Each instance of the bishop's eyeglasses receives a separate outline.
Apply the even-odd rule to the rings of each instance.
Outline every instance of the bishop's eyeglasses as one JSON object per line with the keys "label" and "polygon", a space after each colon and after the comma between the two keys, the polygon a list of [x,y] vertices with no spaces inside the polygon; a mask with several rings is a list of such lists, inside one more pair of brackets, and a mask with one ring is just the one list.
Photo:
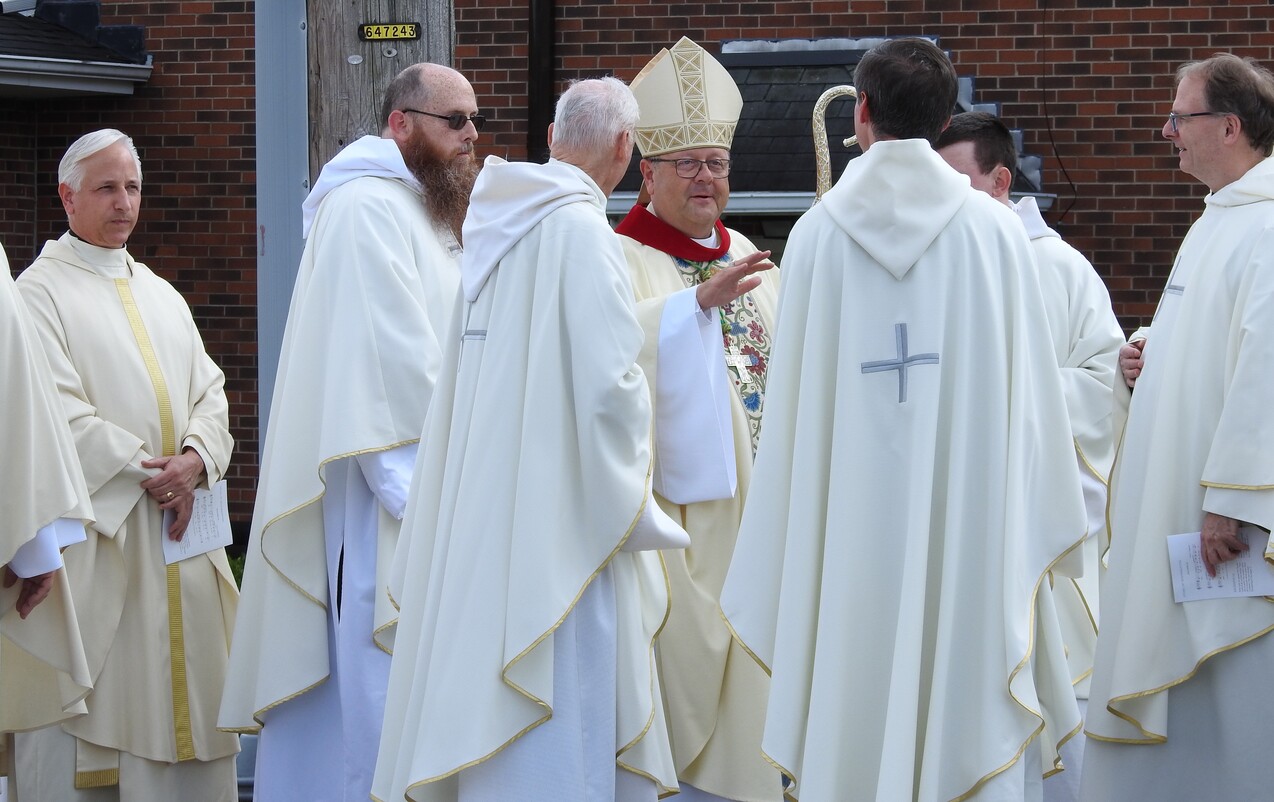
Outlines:
{"label": "bishop's eyeglasses", "polygon": [[1168,122],[1174,134],[1179,132],[1179,121],[1191,118],[1207,116],[1226,116],[1231,112],[1215,111],[1202,111],[1191,113],[1182,113],[1170,112],[1168,115]]}
{"label": "bishop's eyeglasses", "polygon": [[653,163],[672,163],[677,174],[681,179],[694,179],[703,167],[707,167],[711,176],[716,179],[729,177],[732,160],[720,158],[702,160],[690,158],[667,159],[657,158],[647,158],[646,161]]}
{"label": "bishop's eyeglasses", "polygon": [[481,130],[486,122],[485,115],[478,113],[467,115],[456,113],[445,115],[428,112],[411,108],[402,108],[401,111],[414,113],[445,120],[450,128],[457,131],[463,129],[467,123],[472,122],[476,130]]}

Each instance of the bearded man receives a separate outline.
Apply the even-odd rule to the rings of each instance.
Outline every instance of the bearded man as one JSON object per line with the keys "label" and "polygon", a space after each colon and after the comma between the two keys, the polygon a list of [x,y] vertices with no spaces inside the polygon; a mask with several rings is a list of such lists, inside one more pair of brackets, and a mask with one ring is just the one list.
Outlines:
{"label": "bearded man", "polygon": [[366,136],[350,144],[326,165],[303,207],[306,242],[287,322],[266,439],[243,585],[245,613],[237,623],[219,725],[235,732],[259,732],[255,799],[367,800],[375,763],[389,669],[393,608],[385,591],[418,447],[459,285],[460,232],[476,170],[472,146],[484,121],[468,80],[448,67],[424,62],[407,68],[389,84],[381,112],[382,136]]}

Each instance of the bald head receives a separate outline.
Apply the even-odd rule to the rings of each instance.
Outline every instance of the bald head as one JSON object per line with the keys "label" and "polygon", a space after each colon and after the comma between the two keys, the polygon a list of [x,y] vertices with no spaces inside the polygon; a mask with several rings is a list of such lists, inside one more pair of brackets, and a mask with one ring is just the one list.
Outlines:
{"label": "bald head", "polygon": [[383,130],[389,127],[389,118],[393,111],[405,108],[427,108],[437,93],[452,94],[467,91],[472,96],[471,84],[457,71],[444,65],[422,62],[407,67],[396,76],[387,87],[380,114],[380,125]]}

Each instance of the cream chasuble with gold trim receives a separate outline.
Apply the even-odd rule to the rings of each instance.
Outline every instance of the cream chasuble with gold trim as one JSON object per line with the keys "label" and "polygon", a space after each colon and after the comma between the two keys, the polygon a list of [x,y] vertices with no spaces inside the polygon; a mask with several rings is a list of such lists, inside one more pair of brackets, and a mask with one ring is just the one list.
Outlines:
{"label": "cream chasuble with gold trim", "polygon": [[[653,640],[667,613],[667,583],[657,553],[627,550],[650,500],[650,407],[645,379],[636,362],[643,335],[632,313],[632,293],[618,242],[604,219],[604,194],[582,170],[552,159],[547,165],[509,163],[489,156],[475,188],[465,227],[461,303],[426,426],[393,574],[402,602],[373,795],[380,800],[508,799],[489,790],[520,779],[521,799],[592,800],[631,798],[619,790],[637,779],[649,798],[676,788],[653,657]],[[584,659],[563,663],[573,650],[558,634],[586,631],[580,611],[599,613],[595,590],[604,590],[614,606],[599,622],[610,643],[589,661],[591,639],[579,643]],[[593,715],[556,698],[564,671],[577,669],[595,699]],[[582,759],[578,749],[554,748],[574,737],[574,742],[608,744],[599,759]],[[601,793],[584,787],[584,774],[608,782]],[[539,772],[521,774],[528,749]]]}
{"label": "cream chasuble with gold trim", "polygon": [[165,567],[161,545],[163,512],[138,486],[153,470],[142,469],[140,461],[191,447],[199,453],[207,469],[204,486],[223,478],[232,448],[223,374],[207,355],[185,300],[167,283],[122,250],[102,249],[67,234],[47,245],[17,283],[40,331],[69,421],[97,517],[87,542],[67,550],[65,558],[95,689],[86,699],[89,714],[62,726],[79,740],[77,788],[118,783],[118,750],[157,762],[208,761],[235,754],[238,738],[216,731],[213,716],[219,704],[238,593],[222,549]]}
{"label": "cream chasuble with gold trim", "polygon": [[[1035,669],[1037,601],[1048,571],[1085,536],[1084,509],[1062,390],[1028,242],[1013,214],[947,166],[924,140],[884,140],[850,162],[839,182],[797,223],[784,254],[783,280],[761,442],[734,557],[720,598],[723,612],[744,645],[772,675],[762,749],[793,781],[786,793],[807,800],[840,799],[929,802],[957,800],[1022,800],[1032,779],[1025,775],[1046,721]],[[1077,727],[1079,711],[1065,676],[1059,688]]]}
{"label": "cream chasuble with gold trim", "polygon": [[[1267,791],[1266,760],[1219,774],[1213,761],[1175,748],[1168,723],[1178,686],[1189,686],[1208,660],[1226,661],[1229,649],[1273,651],[1274,603],[1264,596],[1174,603],[1164,540],[1169,535],[1200,531],[1205,510],[1269,529],[1274,528],[1274,417],[1269,412],[1274,372],[1274,159],[1263,160],[1236,181],[1205,197],[1206,208],[1184,239],[1151,327],[1111,485],[1109,566],[1102,588],[1102,616],[1085,730],[1092,752],[1095,740],[1146,745],[1170,764],[1195,773],[1200,759],[1208,760],[1208,787],[1234,788],[1249,768]],[[1229,729],[1244,739],[1266,733],[1274,710],[1256,675],[1251,686],[1216,691],[1238,696],[1246,721],[1234,721]],[[1265,550],[1267,561],[1274,561],[1274,545],[1255,541],[1249,547]]]}
{"label": "cream chasuble with gold trim", "polygon": [[[658,494],[655,500],[691,535],[691,548],[664,553],[671,591],[671,611],[659,639],[658,660],[672,747],[679,778],[703,790],[728,799],[759,800],[781,797],[780,777],[760,752],[768,678],[731,637],[719,610],[718,599],[734,550],[744,503],[749,493],[755,440],[763,429],[765,375],[775,323],[779,280],[777,269],[761,273],[762,284],[733,304],[741,310],[710,310],[714,318],[722,318],[727,360],[732,349],[748,360],[724,366],[729,379],[728,402],[736,483],[734,496],[679,505]],[[687,275],[698,262],[679,259],[629,236],[621,237],[637,304],[637,316],[646,335],[639,362],[651,385],[652,399],[659,399],[660,337],[668,297],[698,283]],[[707,265],[734,261],[758,250],[746,237],[730,229],[727,253]],[[676,416],[677,410],[655,406],[656,430],[665,416]],[[631,215],[650,215],[645,209],[634,209]]]}
{"label": "cream chasuble with gold trim", "polygon": [[[5,418],[0,435],[0,487],[4,490],[0,502],[0,565],[17,562],[34,548],[46,552],[44,562],[60,565],[59,539],[51,529],[66,524],[82,543],[84,522],[92,519],[88,493],[40,338],[13,283],[4,251],[0,249],[0,372],[5,378],[0,390]],[[49,595],[23,621],[14,607],[22,583],[0,591],[0,730],[23,730],[46,725],[85,711],[79,702],[90,689],[91,681],[65,571],[57,571]],[[40,573],[54,566],[40,566]]]}
{"label": "cream chasuble with gold trim", "polygon": [[[328,163],[306,206],[315,209],[291,300],[266,439],[243,584],[243,611],[237,624],[219,726],[236,732],[262,732],[257,766],[260,787],[308,797],[319,787],[346,786],[346,798],[365,798],[371,785],[396,611],[386,590],[416,452],[439,370],[459,284],[460,247],[453,236],[436,226],[394,140],[368,136],[351,144]],[[402,466],[381,483],[372,468],[388,460]],[[320,766],[299,776],[295,767],[313,761]],[[336,734],[322,728],[338,721]]]}

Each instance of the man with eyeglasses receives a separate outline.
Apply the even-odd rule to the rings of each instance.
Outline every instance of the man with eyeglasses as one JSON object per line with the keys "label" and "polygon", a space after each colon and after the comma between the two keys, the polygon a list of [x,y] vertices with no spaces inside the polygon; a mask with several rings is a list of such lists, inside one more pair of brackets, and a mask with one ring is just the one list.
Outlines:
{"label": "man with eyeglasses", "polygon": [[[1234,570],[1239,556],[1274,558],[1268,533],[1274,526],[1274,419],[1269,410],[1274,390],[1274,123],[1274,74],[1253,60],[1222,54],[1183,65],[1177,72],[1175,98],[1161,134],[1175,146],[1181,169],[1208,187],[1203,212],[1182,243],[1149,330],[1138,333],[1121,358],[1127,394],[1136,385],[1111,483],[1109,566],[1102,589],[1102,616],[1090,693],[1081,799],[1266,799],[1274,785],[1274,766],[1265,743],[1274,715],[1274,698],[1263,685],[1274,659],[1274,606],[1264,597],[1228,597],[1175,603],[1166,545],[1167,537],[1183,533],[1208,576]],[[1267,562],[1259,561],[1244,571],[1270,572]]]}
{"label": "man with eyeglasses", "polygon": [[762,670],[732,638],[718,611],[718,594],[732,556],[761,422],[778,283],[768,254],[719,221],[729,196],[730,147],[743,100],[729,73],[701,47],[685,37],[650,61],[631,85],[642,111],[637,133],[641,174],[650,205],[636,205],[619,225],[645,338],[641,364],[650,381],[655,412],[655,486],[657,502],[692,535],[689,549],[664,553],[671,592],[671,611],[659,639],[658,660],[682,798],[690,800],[779,800],[782,792],[779,774],[759,752],[767,681]]}
{"label": "man with eyeglasses", "polygon": [[219,725],[237,732],[259,731],[255,799],[368,799],[377,752],[396,614],[386,589],[423,425],[435,384],[458,287],[461,227],[477,171],[473,146],[483,122],[471,85],[460,73],[442,65],[423,63],[406,68],[388,85],[380,113],[381,135],[356,139],[325,165],[302,209],[306,242],[289,312],[266,437],[243,585],[243,614],[238,619]]}

